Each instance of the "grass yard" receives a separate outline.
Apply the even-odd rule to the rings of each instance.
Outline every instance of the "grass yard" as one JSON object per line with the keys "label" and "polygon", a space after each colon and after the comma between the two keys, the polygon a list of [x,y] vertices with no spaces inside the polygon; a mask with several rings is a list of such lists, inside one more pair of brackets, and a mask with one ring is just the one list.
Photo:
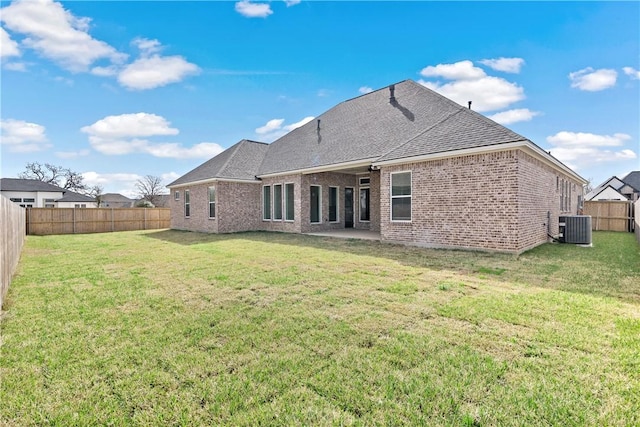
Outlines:
{"label": "grass yard", "polygon": [[1,324],[0,395],[0,425],[117,425],[409,425],[640,426],[640,247],[629,233],[594,232],[594,248],[548,244],[519,256],[410,248],[372,242],[269,233],[247,233],[217,236],[165,230],[106,234],[28,237],[16,277],[9,291]]}

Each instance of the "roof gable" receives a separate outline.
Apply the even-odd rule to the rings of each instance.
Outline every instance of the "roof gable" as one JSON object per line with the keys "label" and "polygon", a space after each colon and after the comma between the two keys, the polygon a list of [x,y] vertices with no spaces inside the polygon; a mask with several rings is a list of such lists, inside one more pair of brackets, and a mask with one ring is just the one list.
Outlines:
{"label": "roof gable", "polygon": [[596,191],[589,193],[584,199],[588,201],[595,200],[628,200],[627,197],[620,193],[617,189],[610,185],[606,185],[608,186],[601,187]]}
{"label": "roof gable", "polygon": [[632,171],[623,178],[622,181],[627,184],[636,189],[636,191],[640,190],[640,171]]}
{"label": "roof gable", "polygon": [[194,182],[213,179],[255,180],[259,167],[262,162],[269,145],[265,143],[247,140],[242,140],[226,150],[182,176],[168,185],[168,187]]}

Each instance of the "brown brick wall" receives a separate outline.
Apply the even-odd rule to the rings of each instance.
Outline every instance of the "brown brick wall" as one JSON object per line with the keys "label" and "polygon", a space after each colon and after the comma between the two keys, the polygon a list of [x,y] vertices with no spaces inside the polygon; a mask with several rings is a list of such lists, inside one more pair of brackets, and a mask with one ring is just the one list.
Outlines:
{"label": "brown brick wall", "polygon": [[[454,247],[501,250],[507,251],[517,247],[517,158],[514,152],[503,152],[454,158],[386,167],[381,170],[381,237],[385,240],[407,242],[436,247]],[[390,172],[412,171],[412,220],[408,223],[390,222]]]}
{"label": "brown brick wall", "polygon": [[[260,197],[261,185],[252,183],[216,182],[172,189],[169,205],[171,212],[171,228],[176,229],[215,233],[223,233],[254,230],[261,229],[259,225],[261,217]],[[208,190],[210,186],[216,187],[216,218],[209,218]],[[184,190],[190,190],[190,217],[186,218],[184,214]],[[175,200],[174,193],[177,189],[180,193],[180,200]]]}
{"label": "brown brick wall", "polygon": [[[518,177],[519,229],[520,233],[519,250],[525,250],[548,240],[547,233],[557,235],[559,231],[558,224],[559,215],[574,215],[578,213],[578,199],[582,194],[582,184],[572,179],[568,175],[562,174],[543,163],[537,159],[522,151],[518,151]],[[571,188],[571,197],[569,210],[561,210],[560,197],[562,180],[568,181]],[[548,212],[550,221],[548,221]]]}
{"label": "brown brick wall", "polygon": [[[412,163],[383,168],[381,174],[381,236],[383,240],[406,242],[433,247],[455,247],[520,252],[547,241],[547,211],[551,216],[551,229],[553,233],[558,233],[558,217],[560,213],[560,194],[556,189],[556,171],[519,149],[502,152],[473,155],[419,163]],[[412,219],[410,223],[390,222],[390,173],[401,171],[412,171]],[[573,215],[577,209],[578,195],[582,194],[581,185],[575,181],[571,181],[572,190],[571,205]],[[569,180],[568,175],[559,177]]]}

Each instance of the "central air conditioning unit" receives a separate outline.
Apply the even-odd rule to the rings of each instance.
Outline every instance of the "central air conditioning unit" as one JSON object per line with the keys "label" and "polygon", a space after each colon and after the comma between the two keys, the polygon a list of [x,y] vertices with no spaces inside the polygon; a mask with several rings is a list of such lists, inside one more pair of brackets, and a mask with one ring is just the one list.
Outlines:
{"label": "central air conditioning unit", "polygon": [[559,233],[560,231],[559,242],[564,243],[583,244],[588,245],[592,244],[592,225],[591,216],[585,215],[576,215],[572,216],[559,216]]}

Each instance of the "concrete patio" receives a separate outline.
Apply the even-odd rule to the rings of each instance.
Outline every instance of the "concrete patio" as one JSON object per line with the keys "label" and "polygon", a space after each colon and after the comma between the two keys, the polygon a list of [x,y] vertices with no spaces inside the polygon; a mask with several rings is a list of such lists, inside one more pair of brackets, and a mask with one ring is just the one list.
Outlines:
{"label": "concrete patio", "polygon": [[305,234],[317,236],[350,239],[375,240],[380,240],[380,233],[375,231],[354,229],[341,229],[339,230],[333,230],[329,231],[317,232],[305,233]]}

